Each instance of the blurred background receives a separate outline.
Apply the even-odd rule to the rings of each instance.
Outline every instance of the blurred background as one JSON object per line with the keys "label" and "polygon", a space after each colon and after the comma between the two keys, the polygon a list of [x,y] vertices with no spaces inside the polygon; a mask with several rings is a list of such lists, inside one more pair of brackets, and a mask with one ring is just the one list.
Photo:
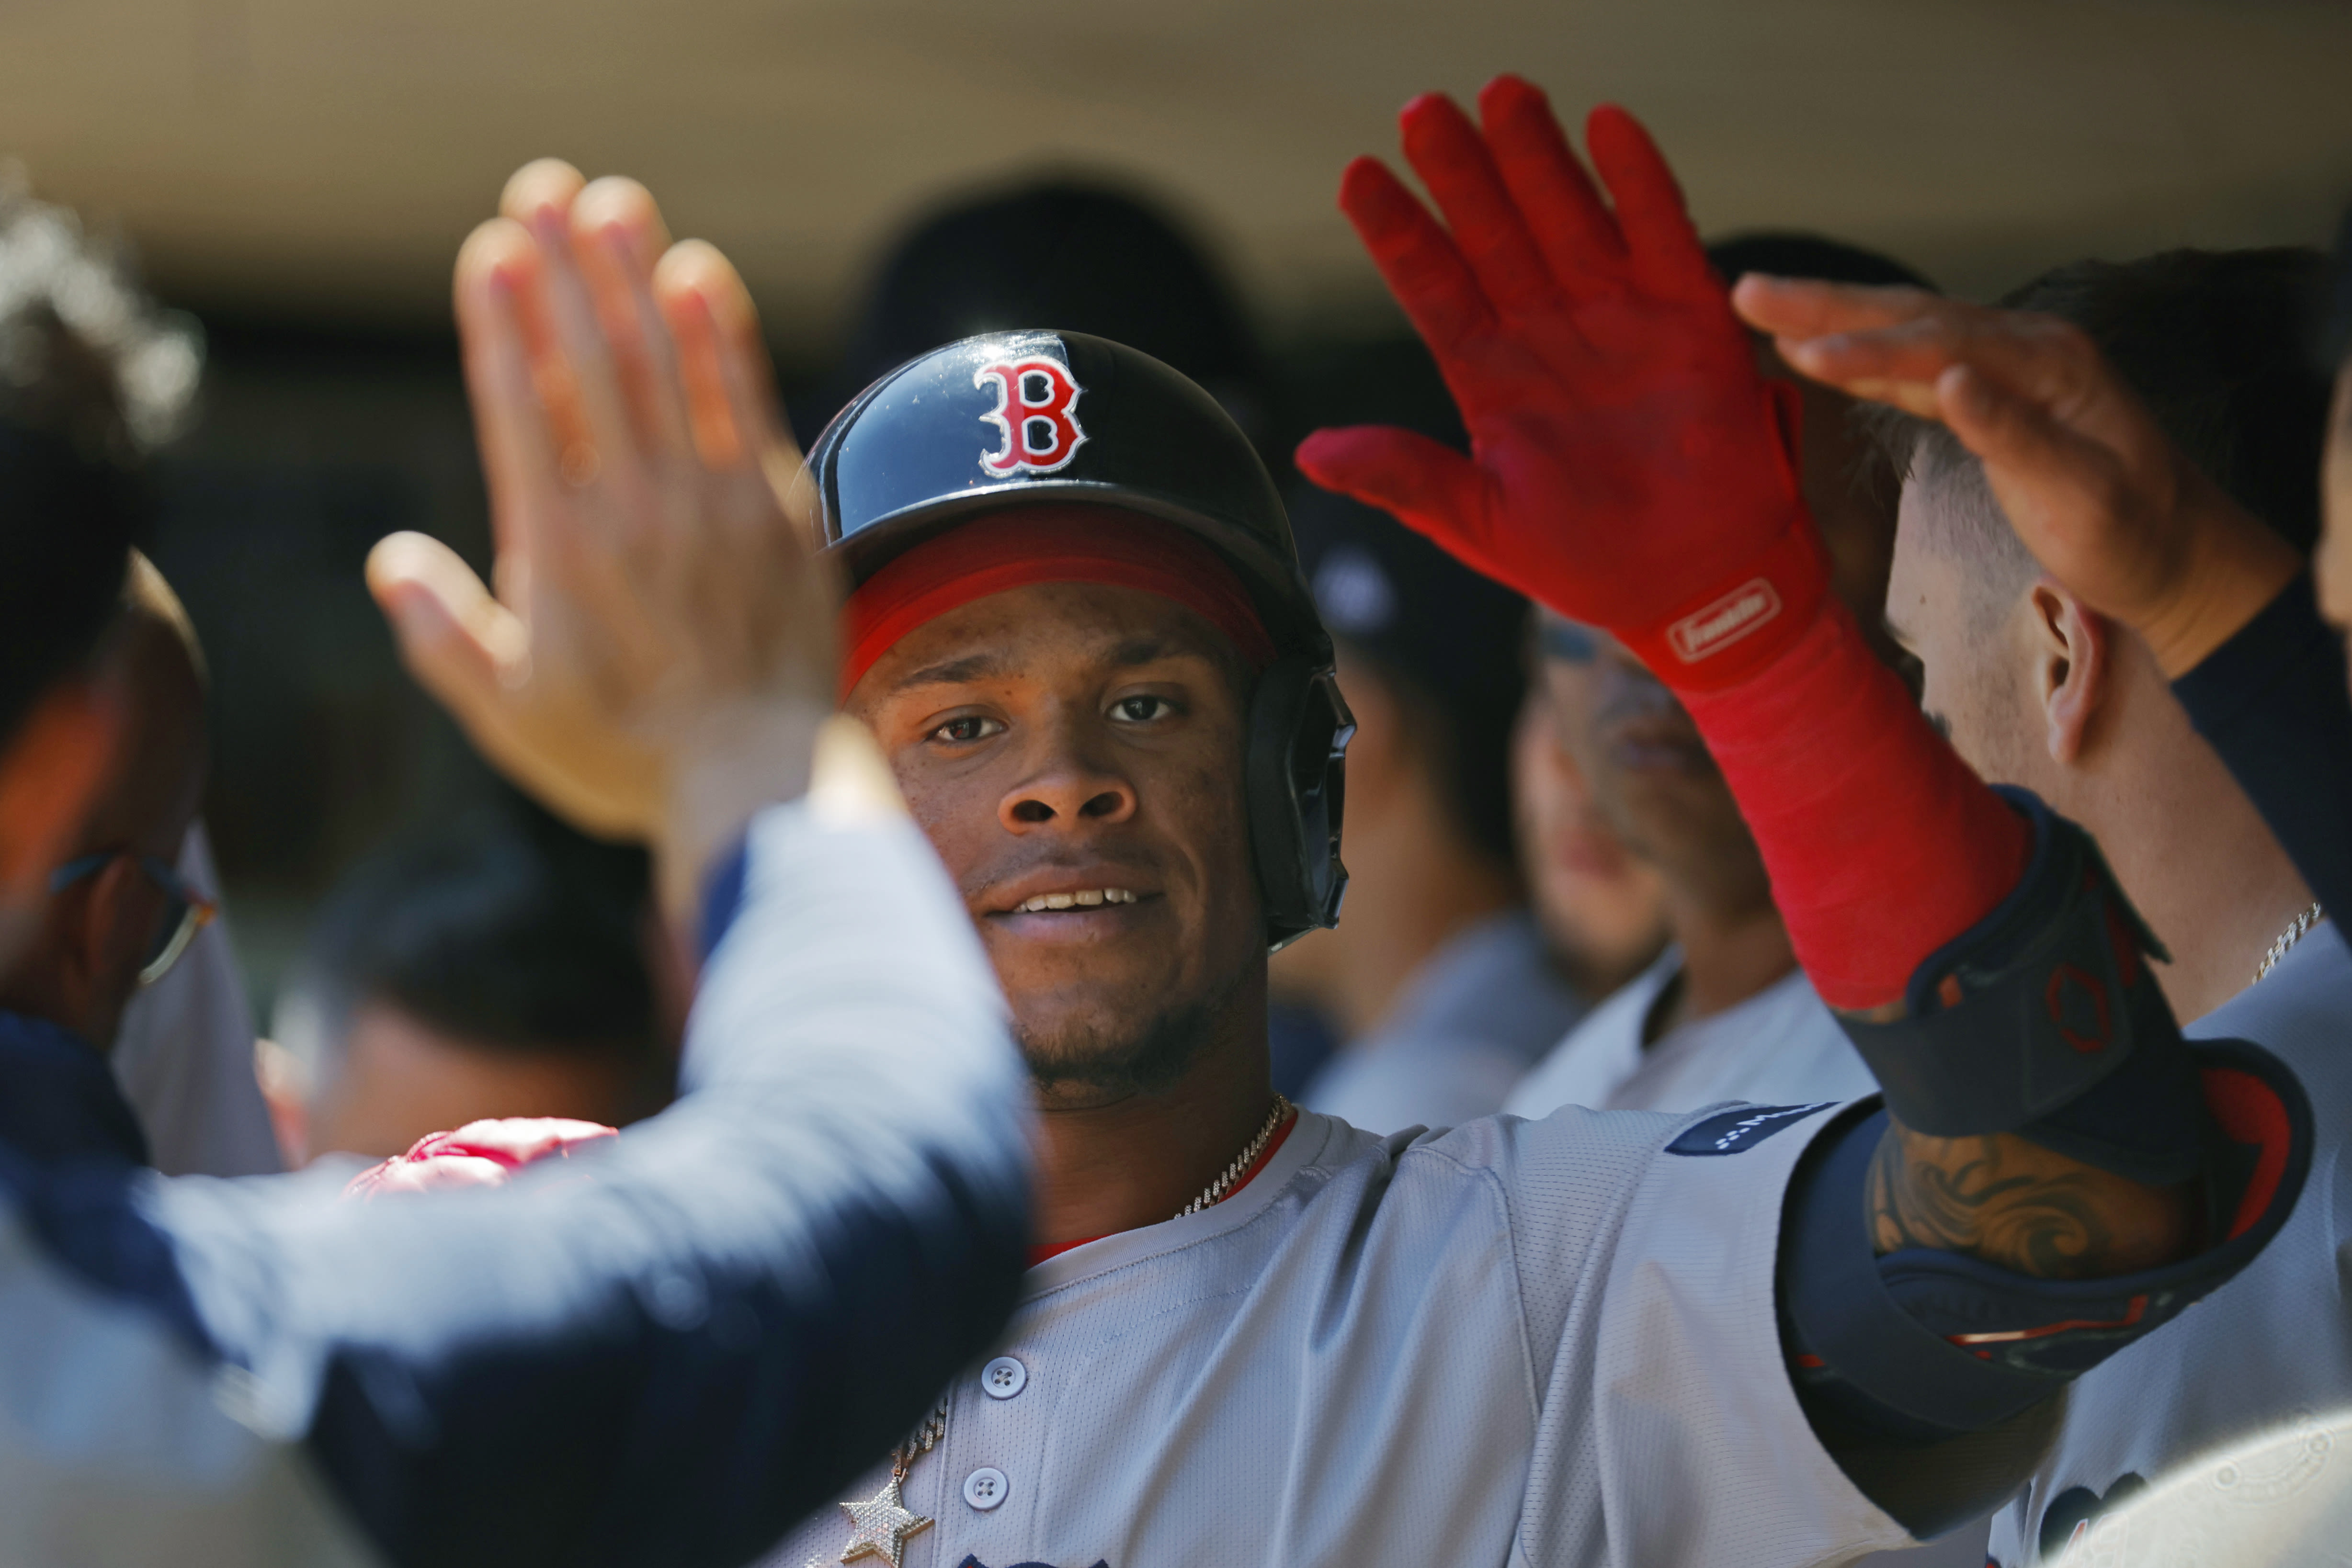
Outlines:
{"label": "blurred background", "polygon": [[715,0],[358,4],[351,0],[0,0],[0,164],[133,249],[151,285],[204,325],[209,359],[201,423],[167,460],[154,557],[187,602],[214,665],[215,761],[207,814],[261,1017],[328,886],[385,834],[460,812],[488,789],[480,766],[400,672],[358,575],[366,548],[391,528],[422,528],[485,559],[486,516],[446,308],[449,262],[515,165],[546,152],[647,182],[677,231],[719,243],[752,282],[803,440],[871,368],[884,258],[927,217],[1044,178],[1127,192],[1189,234],[1217,271],[1238,324],[1170,328],[1248,339],[1223,394],[1276,461],[1309,424],[1350,417],[1359,393],[1415,355],[1331,201],[1347,158],[1393,148],[1393,110],[1429,87],[1467,94],[1498,69],[1532,76],[1568,110],[1612,97],[1643,115],[1678,164],[1703,230],[1812,229],[1891,253],[1962,294],[1990,295],[2059,260],[2169,246],[2323,241],[2352,179],[2352,7],[2334,0]]}

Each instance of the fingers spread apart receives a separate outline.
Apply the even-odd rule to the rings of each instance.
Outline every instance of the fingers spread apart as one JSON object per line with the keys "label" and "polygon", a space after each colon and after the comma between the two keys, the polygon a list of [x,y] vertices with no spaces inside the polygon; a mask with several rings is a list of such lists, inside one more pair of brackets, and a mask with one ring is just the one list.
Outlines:
{"label": "fingers spread apart", "polygon": [[1404,154],[1444,214],[1454,244],[1489,300],[1507,317],[1555,304],[1558,294],[1546,264],[1480,131],[1448,97],[1432,93],[1413,100],[1400,116]]}
{"label": "fingers spread apart", "polygon": [[1652,286],[1717,295],[1720,290],[1689,217],[1683,193],[1669,164],[1644,127],[1622,107],[1604,103],[1588,116],[1587,143],[1594,166],[1613,199],[1618,229],[1634,269]]}
{"label": "fingers spread apart", "polygon": [[715,469],[759,468],[771,450],[788,448],[754,306],[739,273],[720,252],[704,242],[688,240],[671,247],[656,268],[653,292],[678,345],[680,371],[695,443],[703,463]]}
{"label": "fingers spread apart", "polygon": [[669,244],[667,226],[649,192],[635,180],[607,176],[584,186],[570,213],[572,244],[607,345],[620,395],[636,441],[646,452],[671,457],[688,450],[689,431],[674,346],[653,294],[654,271]]}
{"label": "fingers spread apart", "polygon": [[1494,315],[1475,275],[1450,237],[1390,170],[1374,158],[1360,157],[1349,164],[1342,179],[1340,203],[1381,274],[1421,334],[1442,359],[1457,350],[1468,338],[1493,326]]}
{"label": "fingers spread apart", "polygon": [[1673,173],[1646,131],[1624,110],[1603,105],[1589,120],[1588,142],[1613,209],[1577,156],[1542,92],[1516,76],[1491,81],[1479,96],[1483,128],[1442,93],[1418,97],[1399,114],[1403,152],[1445,220],[1444,227],[1376,160],[1358,159],[1343,177],[1340,204],[1414,322],[1438,349],[1493,319],[1549,311],[1604,290],[1632,287],[1672,298],[1719,293]]}
{"label": "fingers spread apart", "polygon": [[1479,94],[1486,140],[1511,196],[1559,285],[1572,292],[1612,277],[1625,260],[1625,247],[1615,220],[1570,143],[1544,93],[1520,78],[1507,75],[1496,78]]}
{"label": "fingers spread apart", "polygon": [[569,163],[543,159],[516,172],[501,196],[501,218],[481,226],[460,258],[458,291],[468,376],[505,545],[508,522],[530,517],[534,494],[617,485],[628,496],[616,515],[654,517],[648,497],[664,467],[677,464],[759,477],[771,490],[796,466],[748,289],[726,257],[701,241],[672,245],[661,212],[642,183],[615,176],[587,182]]}

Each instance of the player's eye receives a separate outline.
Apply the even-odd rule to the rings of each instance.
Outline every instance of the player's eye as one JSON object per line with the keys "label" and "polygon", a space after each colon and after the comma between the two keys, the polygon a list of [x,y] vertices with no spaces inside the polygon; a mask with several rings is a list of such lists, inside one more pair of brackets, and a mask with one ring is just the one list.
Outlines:
{"label": "player's eye", "polygon": [[970,744],[1003,732],[1005,727],[999,720],[978,715],[965,715],[948,720],[930,732],[930,738],[952,744]]}
{"label": "player's eye", "polygon": [[1145,724],[1167,716],[1175,711],[1174,706],[1168,698],[1155,695],[1144,694],[1121,698],[1111,704],[1110,716],[1115,722],[1129,724]]}

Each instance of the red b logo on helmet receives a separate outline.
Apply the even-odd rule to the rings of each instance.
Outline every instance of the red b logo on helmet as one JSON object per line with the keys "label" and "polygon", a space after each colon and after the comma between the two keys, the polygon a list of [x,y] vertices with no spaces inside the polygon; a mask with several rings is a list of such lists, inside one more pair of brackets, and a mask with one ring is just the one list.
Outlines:
{"label": "red b logo on helmet", "polygon": [[1074,414],[1075,404],[1083,391],[1062,363],[1042,356],[987,365],[974,372],[974,386],[996,385],[997,408],[981,417],[997,425],[1004,436],[1001,450],[982,453],[982,466],[993,476],[1008,476],[1017,473],[1051,473],[1067,465],[1087,438]]}

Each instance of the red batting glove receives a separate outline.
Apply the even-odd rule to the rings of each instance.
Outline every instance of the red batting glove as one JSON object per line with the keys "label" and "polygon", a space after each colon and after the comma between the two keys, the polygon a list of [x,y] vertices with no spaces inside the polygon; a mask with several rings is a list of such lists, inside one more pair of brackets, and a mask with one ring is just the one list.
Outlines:
{"label": "red batting glove", "polygon": [[1404,152],[1453,226],[1451,235],[1380,162],[1360,158],[1346,171],[1339,203],[1437,360],[1472,437],[1472,457],[1400,429],[1318,431],[1298,448],[1297,465],[1315,482],[1389,510],[1470,564],[1573,619],[1609,629],[1677,690],[1725,686],[1753,672],[1794,640],[1826,593],[1827,568],[1806,515],[1794,465],[1795,399],[1758,373],[1751,341],[1706,263],[1671,172],[1643,130],[1623,110],[1602,106],[1590,118],[1591,152],[1617,204],[1605,206],[1538,89],[1507,75],[1481,93],[1485,135],[1444,96],[1418,98],[1401,115]]}
{"label": "red batting glove", "polygon": [[345,1187],[344,1197],[367,1200],[384,1195],[504,1185],[515,1170],[550,1157],[565,1158],[574,1147],[616,1136],[614,1128],[583,1121],[556,1118],[506,1118],[473,1122],[457,1129],[426,1135],[403,1155],[383,1161],[355,1176]]}
{"label": "red batting glove", "polygon": [[1379,162],[1360,158],[1347,170],[1339,202],[1445,375],[1473,441],[1469,457],[1402,430],[1367,428],[1318,432],[1299,447],[1297,465],[1315,482],[1387,509],[1465,561],[1571,618],[1608,628],[1685,700],[1735,792],[1763,854],[1797,953],[1826,1002],[1862,1010],[1898,998],[1921,960],[1985,916],[2018,882],[2031,848],[2027,828],[1936,737],[1835,597],[1797,477],[1794,395],[1769,384],[1692,228],[1672,172],[1642,126],[1610,105],[1591,115],[1587,141],[1614,206],[1604,204],[1538,89],[1506,75],[1480,94],[1484,132],[1442,95],[1416,99],[1401,115],[1404,152],[1451,226],[1450,234]]}

